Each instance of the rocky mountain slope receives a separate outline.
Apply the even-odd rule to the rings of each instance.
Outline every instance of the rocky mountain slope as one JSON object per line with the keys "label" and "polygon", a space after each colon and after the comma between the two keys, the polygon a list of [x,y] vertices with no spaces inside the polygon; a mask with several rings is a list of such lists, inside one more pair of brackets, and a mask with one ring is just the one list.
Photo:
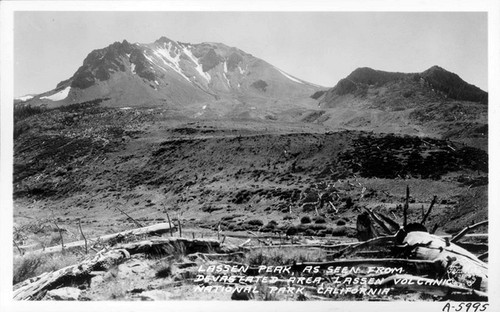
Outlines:
{"label": "rocky mountain slope", "polygon": [[312,103],[308,96],[320,89],[320,87],[291,76],[268,63],[238,49],[219,43],[210,43],[192,44],[179,42],[163,37],[150,44],[130,43],[126,41],[116,42],[105,48],[92,51],[72,77],[59,83],[55,89],[28,99],[27,104],[54,107],[99,99],[103,99],[106,106],[124,107],[151,106],[160,106],[179,110],[182,114],[190,116],[252,115],[253,111],[257,111],[261,115],[274,109],[290,109],[294,103]]}
{"label": "rocky mountain slope", "polygon": [[307,115],[303,115],[303,120],[318,123],[335,128],[360,129],[380,132],[399,133],[423,136],[433,136],[462,141],[467,143],[485,147],[487,142],[487,128],[488,94],[480,89],[464,81],[457,75],[435,65],[422,73],[400,73],[379,71],[369,68],[358,68],[345,78],[340,80],[337,85],[325,92],[318,92],[312,96],[318,101],[319,110],[309,111]]}

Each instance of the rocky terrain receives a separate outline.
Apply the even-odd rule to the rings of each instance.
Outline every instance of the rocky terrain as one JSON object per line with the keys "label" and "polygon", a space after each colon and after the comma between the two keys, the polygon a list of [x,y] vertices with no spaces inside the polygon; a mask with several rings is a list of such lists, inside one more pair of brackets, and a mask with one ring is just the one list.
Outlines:
{"label": "rocky terrain", "polygon": [[[14,114],[14,221],[15,251],[40,249],[80,240],[82,230],[90,238],[146,225],[169,222],[179,225],[185,236],[225,239],[228,244],[239,245],[255,235],[260,245],[266,238],[275,243],[284,239],[313,240],[338,244],[355,242],[359,236],[357,225],[359,215],[368,210],[379,212],[402,224],[404,206],[408,203],[408,219],[412,222],[420,221],[431,202],[435,203],[425,226],[441,235],[453,234],[488,217],[487,94],[441,68],[435,67],[418,74],[388,73],[365,68],[356,70],[331,89],[319,87],[288,75],[271,65],[240,50],[216,43],[188,44],[162,38],[151,45],[131,44],[125,41],[90,53],[76,73],[53,90],[16,104]],[[176,263],[163,280],[158,268],[165,260],[163,256],[154,258],[139,254],[94,278],[97,288],[85,287],[81,298],[92,300],[125,299],[194,299],[183,280],[193,277],[189,270],[204,263],[200,258],[186,260],[186,254],[178,250],[177,259],[168,259],[168,267]],[[327,260],[331,255],[322,252],[299,251],[278,263]],[[49,261],[72,264],[81,256],[67,256],[62,260],[50,260],[18,278],[15,283],[42,272],[60,268]],[[260,264],[276,256],[259,254],[232,259]],[[220,294],[196,297],[200,299],[229,299],[230,295]],[[115,292],[104,291],[111,283]],[[169,288],[153,295],[144,293]],[[135,287],[124,287],[133,280]],[[278,300],[298,299],[286,296]]]}

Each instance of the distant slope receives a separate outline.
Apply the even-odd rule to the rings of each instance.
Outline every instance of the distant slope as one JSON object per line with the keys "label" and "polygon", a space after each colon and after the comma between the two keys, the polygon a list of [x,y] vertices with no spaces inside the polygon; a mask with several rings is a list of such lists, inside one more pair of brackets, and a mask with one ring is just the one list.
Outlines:
{"label": "distant slope", "polygon": [[460,77],[437,66],[432,67],[421,73],[402,73],[381,71],[368,68],[358,68],[345,78],[340,80],[337,85],[323,93],[319,92],[311,96],[318,101],[320,109],[302,116],[303,119],[336,128],[371,130],[379,132],[384,132],[443,137],[476,144],[480,147],[485,148],[487,141],[487,108],[488,94],[478,88],[463,81]]}

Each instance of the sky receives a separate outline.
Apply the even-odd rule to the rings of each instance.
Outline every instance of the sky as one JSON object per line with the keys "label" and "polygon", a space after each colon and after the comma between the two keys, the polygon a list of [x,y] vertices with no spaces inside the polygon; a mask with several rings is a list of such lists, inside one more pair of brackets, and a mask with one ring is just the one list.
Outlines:
{"label": "sky", "polygon": [[264,60],[298,78],[326,87],[331,87],[358,67],[369,67],[380,70],[403,72],[422,72],[435,64],[459,75],[462,79],[488,91],[487,14],[483,12],[83,12],[19,11],[14,13],[14,96],[45,92],[52,89],[61,81],[71,77],[82,64],[84,59],[92,50],[106,47],[116,41],[126,40],[130,42],[151,43],[163,36],[177,41],[193,43],[208,42],[220,42],[240,49]]}

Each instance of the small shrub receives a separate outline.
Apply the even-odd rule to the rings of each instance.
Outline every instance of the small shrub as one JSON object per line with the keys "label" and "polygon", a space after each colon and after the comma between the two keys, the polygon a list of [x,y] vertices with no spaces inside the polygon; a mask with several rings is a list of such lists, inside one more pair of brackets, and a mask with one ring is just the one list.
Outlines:
{"label": "small shrub", "polygon": [[250,220],[246,223],[253,226],[263,226],[263,222],[261,220],[257,219],[252,219],[254,220]]}
{"label": "small shrub", "polygon": [[311,218],[309,216],[305,216],[303,217],[302,217],[300,221],[302,225],[303,224],[311,223]]}
{"label": "small shrub", "polygon": [[286,235],[290,236],[295,235],[299,232],[298,231],[297,227],[294,226],[290,226],[286,231]]}
{"label": "small shrub", "polygon": [[27,279],[36,276],[36,273],[40,267],[45,263],[44,258],[40,255],[31,255],[29,256],[21,257],[14,259],[13,274],[13,283],[14,285]]}
{"label": "small shrub", "polygon": [[336,222],[336,223],[338,226],[342,226],[346,224],[347,223],[343,220],[341,219]]}
{"label": "small shrub", "polygon": [[345,236],[347,233],[346,227],[344,226],[340,226],[342,227],[333,228],[331,233],[333,237],[334,236]]}
{"label": "small shrub", "polygon": [[169,263],[163,263],[158,269],[155,274],[156,278],[164,278],[168,277],[172,275],[172,265]]}
{"label": "small shrub", "polygon": [[326,219],[323,217],[315,217],[314,220],[315,223],[318,224],[322,224],[326,223]]}
{"label": "small shrub", "polygon": [[275,222],[273,223],[270,222],[267,224],[263,227],[262,227],[261,231],[266,232],[274,231],[276,228],[276,224]]}
{"label": "small shrub", "polygon": [[284,216],[283,219],[284,220],[290,220],[295,218],[289,214],[288,214]]}
{"label": "small shrub", "polygon": [[305,235],[310,236],[314,236],[316,235],[316,231],[312,230],[314,229],[308,228],[304,233]]}
{"label": "small shrub", "polygon": [[324,230],[328,227],[326,225],[322,224],[312,224],[308,227],[311,229],[316,231],[320,230]]}

